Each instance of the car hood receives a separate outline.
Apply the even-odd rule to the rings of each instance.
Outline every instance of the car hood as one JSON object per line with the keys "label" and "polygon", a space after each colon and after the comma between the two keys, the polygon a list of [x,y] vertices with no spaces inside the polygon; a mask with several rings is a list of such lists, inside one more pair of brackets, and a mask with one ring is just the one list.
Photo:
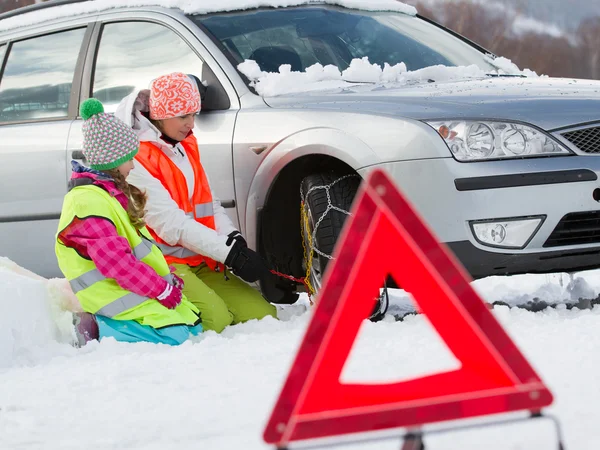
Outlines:
{"label": "car hood", "polygon": [[515,77],[487,77],[489,78],[437,83],[431,80],[411,85],[355,85],[332,91],[320,91],[265,98],[268,105],[274,108],[285,108],[318,109],[390,115],[421,120],[451,118],[512,120],[530,123],[548,131],[589,122],[600,121],[600,81],[542,77],[531,78]]}

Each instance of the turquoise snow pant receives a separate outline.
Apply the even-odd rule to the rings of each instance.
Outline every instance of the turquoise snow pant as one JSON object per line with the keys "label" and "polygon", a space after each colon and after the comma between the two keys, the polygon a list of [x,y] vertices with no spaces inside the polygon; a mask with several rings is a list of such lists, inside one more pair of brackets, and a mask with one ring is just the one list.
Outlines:
{"label": "turquoise snow pant", "polygon": [[96,320],[98,324],[100,341],[106,337],[112,337],[118,341],[131,343],[140,342],[160,343],[170,345],[179,345],[186,341],[191,335],[196,336],[202,332],[203,328],[201,324],[195,326],[177,325],[156,329],[146,325],[142,325],[137,322],[133,321],[114,320],[104,316],[96,315]]}

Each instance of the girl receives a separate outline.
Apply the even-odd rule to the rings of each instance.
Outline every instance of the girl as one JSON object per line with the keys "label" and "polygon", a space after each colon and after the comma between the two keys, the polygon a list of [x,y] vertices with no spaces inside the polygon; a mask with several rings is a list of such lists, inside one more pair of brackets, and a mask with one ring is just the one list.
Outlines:
{"label": "girl", "polygon": [[[276,317],[277,309],[265,300],[258,291],[243,281],[252,282],[270,274],[261,257],[247,246],[246,241],[233,225],[220,203],[213,194],[200,160],[200,150],[193,132],[195,116],[201,109],[200,82],[194,77],[177,72],[159,77],[152,82],[149,90],[140,90],[123,99],[115,115],[132,127],[141,140],[140,150],[136,157],[137,164],[128,179],[148,194],[146,219],[150,230],[163,251],[167,260],[185,281],[184,294],[201,310],[204,328],[220,332],[228,325],[269,316]],[[224,273],[226,265],[233,273]]]}
{"label": "girl", "polygon": [[172,273],[162,254],[146,228],[143,217],[146,199],[139,189],[127,183],[125,179],[134,166],[133,159],[139,148],[139,141],[136,134],[122,122],[113,116],[105,113],[102,105],[97,99],[88,99],[81,106],[80,113],[83,119],[83,154],[91,167],[87,168],[73,161],[73,174],[69,184],[69,191],[64,200],[55,246],[59,267],[68,280],[84,311],[73,316],[78,347],[91,340],[112,337],[119,341],[132,342],[144,341],[177,345],[202,331],[198,309],[182,295],[183,281]]}

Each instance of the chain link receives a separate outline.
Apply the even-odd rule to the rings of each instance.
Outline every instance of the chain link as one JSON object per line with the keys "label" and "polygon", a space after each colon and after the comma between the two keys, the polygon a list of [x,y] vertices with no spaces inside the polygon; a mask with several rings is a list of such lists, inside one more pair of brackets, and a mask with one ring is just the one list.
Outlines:
{"label": "chain link", "polygon": [[[305,195],[302,190],[302,185],[300,189],[301,199],[301,234],[304,258],[306,262],[306,273],[304,278],[298,278],[273,270],[269,270],[272,274],[304,285],[307,291],[309,302],[313,306],[312,296],[316,293],[316,289],[312,285],[310,277],[313,263],[313,254],[315,253],[330,260],[334,260],[333,256],[327,254],[318,249],[314,243],[316,242],[316,234],[320,225],[330,211],[334,210],[349,216],[351,213],[334,205],[331,200],[330,189],[342,180],[354,177],[360,178],[355,174],[349,174],[343,176],[324,186],[313,186]],[[326,209],[316,222],[312,233],[309,233],[310,229],[310,219],[308,211],[307,201],[308,195],[319,189],[325,189],[328,203]]]}
{"label": "chain link", "polygon": [[[304,194],[301,187],[300,193],[301,195],[302,241],[304,252],[304,256],[306,263],[306,270],[305,283],[311,293],[315,294],[315,290],[310,281],[310,277],[312,268],[313,254],[315,253],[330,260],[334,260],[334,257],[323,252],[316,245],[316,237],[319,227],[329,212],[333,210],[349,216],[352,213],[332,204],[330,189],[343,180],[360,176],[353,174],[349,174],[338,178],[328,185],[322,186],[313,186]],[[313,192],[320,189],[325,189],[328,203],[326,209],[314,225],[312,232],[310,234],[310,225],[307,200],[308,196]],[[308,249],[305,241],[308,240]]]}

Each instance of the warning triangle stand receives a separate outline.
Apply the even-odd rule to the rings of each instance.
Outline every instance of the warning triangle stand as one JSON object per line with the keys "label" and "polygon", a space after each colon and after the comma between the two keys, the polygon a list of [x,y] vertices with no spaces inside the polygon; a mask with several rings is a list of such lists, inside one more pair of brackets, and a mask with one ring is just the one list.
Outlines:
{"label": "warning triangle stand", "polygon": [[[383,170],[375,170],[361,185],[329,266],[309,325],[290,372],[264,432],[264,440],[281,448],[295,441],[394,428],[415,427],[430,423],[524,410],[536,413],[553,402],[553,396],[482,300],[470,285],[471,278],[455,258],[435,237]],[[375,384],[341,384],[340,377],[361,325],[373,309],[380,288],[389,274],[413,297],[421,313],[425,314],[449,349],[461,363],[461,368],[397,383]]]}

